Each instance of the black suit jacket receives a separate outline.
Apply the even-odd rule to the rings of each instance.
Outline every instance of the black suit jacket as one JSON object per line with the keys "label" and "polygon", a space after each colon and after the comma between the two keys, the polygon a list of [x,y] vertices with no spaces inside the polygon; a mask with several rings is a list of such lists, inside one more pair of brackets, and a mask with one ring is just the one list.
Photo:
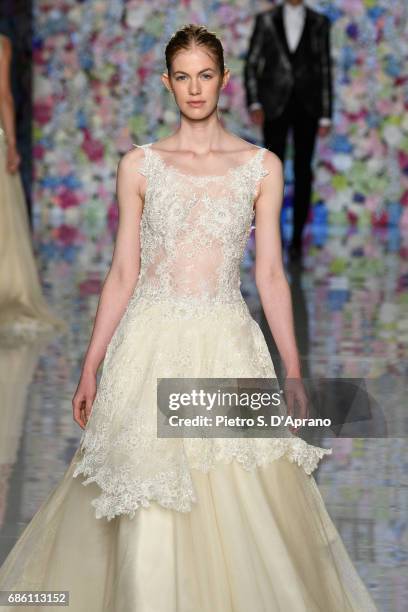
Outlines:
{"label": "black suit jacket", "polygon": [[327,16],[321,14],[306,6],[305,21],[301,38],[291,61],[289,49],[286,38],[283,19],[283,4],[256,15],[255,25],[251,37],[244,70],[244,79],[247,107],[256,102],[262,105],[266,119],[271,119],[279,115],[283,110],[293,89],[299,102],[316,118],[332,118],[332,66],[330,48],[330,21]]}

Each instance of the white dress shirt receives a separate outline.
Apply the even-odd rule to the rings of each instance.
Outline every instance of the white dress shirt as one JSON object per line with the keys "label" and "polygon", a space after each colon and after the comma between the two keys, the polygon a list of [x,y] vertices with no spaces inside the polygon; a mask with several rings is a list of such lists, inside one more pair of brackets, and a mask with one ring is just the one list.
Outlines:
{"label": "white dress shirt", "polygon": [[297,47],[301,37],[305,20],[306,9],[304,3],[296,5],[289,4],[288,2],[284,2],[283,7],[283,20],[287,42],[290,50],[293,52]]}
{"label": "white dress shirt", "polygon": [[[293,5],[287,2],[283,2],[283,20],[286,38],[289,48],[291,52],[295,51],[300,41],[304,26],[306,14],[306,7],[303,2],[297,5]],[[319,125],[330,125],[332,121],[328,118],[319,118]],[[254,110],[261,107],[260,103],[256,102],[250,105],[250,110]]]}

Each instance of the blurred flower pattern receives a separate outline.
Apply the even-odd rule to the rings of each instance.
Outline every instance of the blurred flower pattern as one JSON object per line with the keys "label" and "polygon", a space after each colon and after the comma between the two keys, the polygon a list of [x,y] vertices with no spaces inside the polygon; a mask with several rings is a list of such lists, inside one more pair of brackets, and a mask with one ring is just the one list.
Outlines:
{"label": "blurred flower pattern", "polygon": [[[228,128],[247,140],[262,144],[260,131],[250,123],[245,109],[242,71],[255,12],[272,7],[270,2],[179,0],[127,0],[36,0],[34,8],[35,33],[33,50],[34,70],[34,196],[35,214],[43,227],[62,227],[58,235],[67,244],[79,242],[76,233],[65,228],[80,225],[84,235],[95,234],[104,227],[115,228],[115,176],[118,159],[135,143],[144,143],[165,136],[177,125],[178,113],[173,100],[161,83],[160,74],[165,70],[164,47],[171,34],[186,22],[204,23],[220,36],[225,48],[226,63],[232,72],[231,84],[221,93],[220,106],[222,120]],[[332,22],[332,51],[335,81],[335,109],[333,130],[328,138],[319,140],[315,160],[314,217],[324,224],[357,224],[361,226],[408,225],[408,151],[407,74],[408,38],[406,34],[408,7],[405,0],[315,0],[307,3],[328,15]],[[290,166],[286,176],[290,187]]]}

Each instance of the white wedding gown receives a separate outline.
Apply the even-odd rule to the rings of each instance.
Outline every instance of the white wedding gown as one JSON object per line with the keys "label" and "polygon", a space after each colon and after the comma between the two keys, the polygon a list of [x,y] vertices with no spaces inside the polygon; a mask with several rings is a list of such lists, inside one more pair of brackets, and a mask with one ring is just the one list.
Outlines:
{"label": "white wedding gown", "polygon": [[136,288],[108,347],[91,416],[67,471],[25,529],[0,570],[0,589],[70,590],[70,609],[77,612],[364,612],[377,609],[357,573],[326,510],[312,473],[327,450],[309,445],[290,434],[280,438],[157,438],[156,433],[156,377],[218,378],[243,377],[276,378],[275,371],[262,332],[250,314],[240,290],[240,265],[254,216],[253,203],[257,185],[267,171],[262,163],[265,149],[259,148],[250,159],[221,176],[189,176],[168,165],[150,145],[143,145],[144,157],[138,170],[147,177],[147,189],[141,223],[141,270]]}
{"label": "white wedding gown", "polygon": [[[44,298],[37,270],[31,241],[29,221],[21,179],[19,173],[10,174],[7,170],[7,151],[4,131],[0,120],[0,343],[31,342],[41,335],[55,332],[67,332],[67,325],[52,312]],[[0,56],[2,52],[3,36],[0,34]]]}

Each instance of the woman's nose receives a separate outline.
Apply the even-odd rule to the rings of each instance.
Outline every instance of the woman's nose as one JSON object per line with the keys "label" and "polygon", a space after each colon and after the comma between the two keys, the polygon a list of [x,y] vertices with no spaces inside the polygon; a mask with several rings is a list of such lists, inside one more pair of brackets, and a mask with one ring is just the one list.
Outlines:
{"label": "woman's nose", "polygon": [[200,92],[200,86],[198,80],[196,80],[192,79],[190,83],[190,94],[196,94]]}

